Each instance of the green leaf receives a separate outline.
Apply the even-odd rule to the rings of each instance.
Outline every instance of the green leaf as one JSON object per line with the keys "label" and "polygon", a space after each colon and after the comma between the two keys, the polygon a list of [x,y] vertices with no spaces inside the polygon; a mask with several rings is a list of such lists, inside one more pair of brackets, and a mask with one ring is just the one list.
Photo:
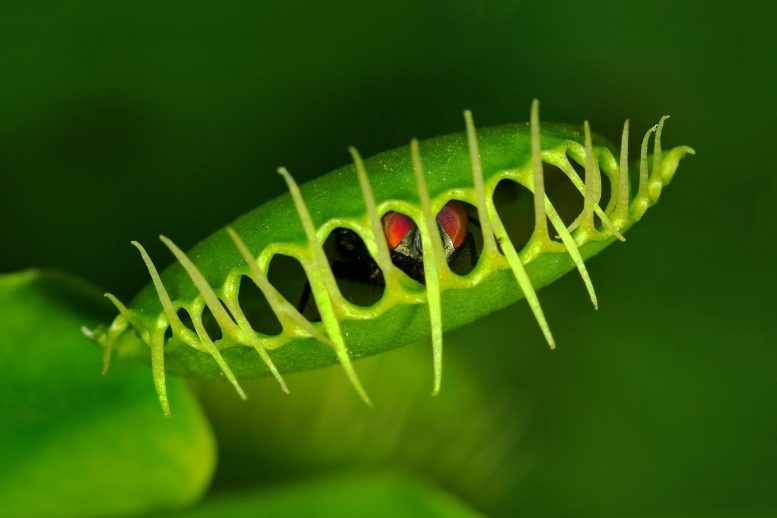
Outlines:
{"label": "green leaf", "polygon": [[179,507],[197,499],[209,484],[215,461],[214,443],[209,426],[183,381],[169,380],[169,396],[176,404],[173,418],[162,417],[150,381],[149,369],[139,364],[124,365],[119,362],[102,378],[100,356],[80,330],[81,325],[92,325],[104,318],[106,306],[99,294],[79,281],[60,274],[27,271],[0,277],[0,457],[4,466],[0,477],[0,508],[5,516],[65,516],[127,513]]}

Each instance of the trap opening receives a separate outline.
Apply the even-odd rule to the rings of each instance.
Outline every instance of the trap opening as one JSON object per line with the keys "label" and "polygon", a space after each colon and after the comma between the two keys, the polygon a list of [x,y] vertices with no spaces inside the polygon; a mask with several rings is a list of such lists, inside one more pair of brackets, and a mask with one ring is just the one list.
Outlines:
{"label": "trap opening", "polygon": [[[462,221],[463,229],[463,237],[459,237],[460,243],[447,258],[449,268],[457,275],[464,276],[474,270],[477,264],[483,245],[483,237],[481,225],[476,207],[464,201],[453,199],[447,203],[454,202],[463,209],[465,221]],[[446,238],[441,233],[444,243]],[[452,239],[458,236],[448,236]]]}
{"label": "trap opening", "polygon": [[[556,210],[564,224],[569,227],[582,212],[584,205],[584,195],[575,186],[570,178],[558,167],[548,164],[543,164],[545,192],[548,198]],[[550,235],[555,238],[557,233],[549,223]],[[574,163],[571,159],[569,163]]]}
{"label": "trap opening", "polygon": [[351,303],[360,306],[369,306],[375,304],[382,296],[385,290],[385,282],[383,274],[375,260],[370,254],[362,238],[354,231],[348,228],[338,227],[331,232],[325,241],[323,247],[339,289],[344,298]]}
{"label": "trap opening", "polygon": [[177,310],[177,315],[182,324],[192,332],[196,337],[197,334],[192,320],[189,311],[183,307],[182,307]]}
{"label": "trap opening", "polygon": [[517,251],[522,250],[531,238],[535,226],[534,203],[533,193],[519,183],[509,179],[503,179],[497,185],[493,194],[493,201],[497,212],[513,245]]}
{"label": "trap opening", "polygon": [[303,316],[313,322],[319,322],[321,318],[310,289],[310,285],[303,267],[297,259],[283,254],[276,254],[271,259],[267,275],[269,281],[287,301],[299,309]]}
{"label": "trap opening", "polygon": [[205,330],[212,342],[214,343],[222,338],[222,332],[220,327],[209,307],[205,306],[202,313],[202,323]]}
{"label": "trap opening", "polygon": [[238,295],[238,304],[244,315],[254,331],[268,335],[277,335],[281,333],[283,329],[281,324],[275,315],[269,303],[263,294],[250,277],[245,276],[241,276]]}

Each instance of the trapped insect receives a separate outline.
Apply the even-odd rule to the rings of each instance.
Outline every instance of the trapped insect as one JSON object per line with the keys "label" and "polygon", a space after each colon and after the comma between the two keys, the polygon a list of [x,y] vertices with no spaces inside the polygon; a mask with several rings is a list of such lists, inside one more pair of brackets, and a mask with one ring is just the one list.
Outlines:
{"label": "trapped insect", "polygon": [[[532,102],[530,122],[476,130],[470,112],[464,112],[466,132],[434,138],[380,154],[363,161],[355,149],[350,148],[353,163],[299,187],[286,169],[278,169],[290,192],[263,204],[185,253],[168,238],[160,237],[178,261],[161,274],[141,244],[134,242],[153,280],[127,307],[108,293],[119,314],[108,327],[84,331],[103,347],[106,369],[112,351],[123,357],[150,358],[155,386],[164,412],[169,413],[165,384],[165,370],[192,377],[225,377],[245,397],[237,378],[273,374],[284,391],[288,391],[281,373],[314,368],[339,362],[362,400],[369,402],[351,360],[431,337],[433,355],[433,394],[441,389],[443,330],[455,328],[525,297],[550,347],[556,346],[535,291],[572,269],[577,269],[595,307],[598,302],[584,261],[618,239],[659,199],[662,188],[670,182],[683,156],[694,151],[685,145],[662,152],[661,137],[665,116],[642,139],[636,190],[630,184],[628,162],[629,122],[625,122],[618,159],[605,144],[595,143],[586,120],[581,131],[569,125],[540,126],[537,101]],[[534,221],[528,242],[515,244],[509,234],[513,222],[501,215],[494,196],[503,181],[532,196]],[[561,217],[564,200],[555,200],[545,188],[547,168],[559,171],[583,204],[572,222]],[[281,285],[287,279],[272,276],[282,261],[297,265],[303,287],[295,297],[284,297]],[[345,285],[377,290],[375,298],[359,301]],[[651,134],[654,138],[651,164],[647,151]],[[273,331],[261,329],[269,319],[277,325]],[[266,308],[257,315],[248,311],[257,304]],[[601,207],[606,186],[612,193]]]}

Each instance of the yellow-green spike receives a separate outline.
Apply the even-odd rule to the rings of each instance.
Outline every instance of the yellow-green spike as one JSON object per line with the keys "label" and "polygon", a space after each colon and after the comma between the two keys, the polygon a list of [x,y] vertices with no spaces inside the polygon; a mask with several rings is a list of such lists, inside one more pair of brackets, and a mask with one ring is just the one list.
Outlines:
{"label": "yellow-green spike", "polygon": [[[122,317],[122,319],[115,319],[108,329],[107,337],[103,343],[102,370],[102,375],[106,375],[110,367],[110,363],[113,349],[113,345],[115,338],[121,334],[126,328],[129,323],[139,334],[143,335],[144,329],[121,301],[113,295],[105,292],[104,296],[109,299]],[[82,330],[88,338],[93,338],[94,334],[87,328],[83,325]]]}
{"label": "yellow-green spike", "polygon": [[249,268],[249,276],[265,297],[271,309],[279,320],[283,321],[286,315],[293,323],[324,344],[332,345],[331,340],[323,334],[292,305],[285,299],[269,281],[267,277],[259,268],[255,259],[238,233],[233,228],[228,227],[227,232]]}
{"label": "yellow-green spike", "polygon": [[663,167],[662,162],[663,158],[661,142],[661,135],[665,121],[670,117],[666,115],[661,117],[657,126],[654,139],[654,151],[653,156],[652,171],[650,176],[648,190],[652,204],[658,200],[664,183],[663,174]]}
{"label": "yellow-green spike", "polygon": [[206,342],[201,340],[202,336],[196,337],[180,320],[155,265],[143,246],[137,240],[131,243],[138,249],[151,277],[168,323],[171,327],[173,333],[194,349],[203,350],[212,356],[227,379],[242,399],[246,399],[246,395],[229,366],[219,351],[210,340]]}
{"label": "yellow-green spike", "polygon": [[132,241],[132,245],[136,247],[140,253],[149,273],[161,304],[166,318],[174,334],[178,336],[188,345],[198,350],[202,350],[202,345],[196,336],[187,328],[183,324],[178,317],[169,295],[153,262],[143,246],[138,241]]}
{"label": "yellow-green spike", "polygon": [[440,279],[440,270],[446,266],[445,255],[442,240],[437,227],[437,220],[431,209],[431,205],[417,140],[413,139],[410,146],[411,157],[419,195],[422,207],[424,223],[418,227],[421,234],[424,251],[423,263],[432,338],[434,379],[432,395],[439,394],[441,385],[443,344],[442,339],[442,325]]}
{"label": "yellow-green spike", "polygon": [[533,175],[534,206],[535,218],[535,226],[533,238],[539,243],[544,244],[550,242],[545,211],[545,199],[544,174],[541,156],[540,128],[539,123],[539,101],[534,99],[531,106],[530,119],[531,153],[531,162]]}
{"label": "yellow-green spike", "polygon": [[378,214],[374,196],[368,176],[361,157],[355,147],[352,146],[348,148],[352,157],[370,222],[371,229],[377,250],[377,254],[376,261],[383,273],[385,278],[393,273],[393,264],[390,257],[390,253],[385,238],[381,220]]}
{"label": "yellow-green spike", "polygon": [[628,151],[629,129],[629,120],[627,119],[624,124],[621,141],[619,162],[618,185],[618,197],[614,212],[615,219],[624,221],[628,218],[630,195],[630,186],[628,168]]}
{"label": "yellow-green spike", "polygon": [[585,145],[585,170],[586,174],[585,183],[584,206],[581,217],[580,226],[586,234],[593,233],[595,229],[594,222],[594,209],[598,204],[596,198],[596,182],[597,170],[594,164],[595,160],[593,152],[590,128],[587,119],[584,123]]}
{"label": "yellow-green spike", "polygon": [[[240,337],[240,329],[225,310],[220,300],[199,270],[180,248],[164,235],[159,238],[173,254],[185,270],[224,334],[232,337],[237,341]],[[265,348],[253,340],[250,344],[257,352],[284,392],[288,394],[288,389],[284,380]]]}
{"label": "yellow-green spike", "polygon": [[231,370],[211,339],[203,325],[201,312],[193,312],[190,315],[195,330],[206,351],[211,354],[229,382],[235,389],[238,394],[243,400],[248,399],[242,388],[239,384]]}
{"label": "yellow-green spike", "polygon": [[328,289],[329,283],[324,279],[323,275],[333,276],[332,272],[323,250],[322,245],[316,234],[316,230],[298,186],[290,174],[285,168],[281,167],[277,171],[284,179],[288,187],[307,238],[310,248],[312,263],[312,268],[306,271],[313,295],[328,334],[333,342],[335,352],[349,380],[359,395],[365,403],[371,406],[371,402],[357,375],[352,363]]}
{"label": "yellow-green spike", "polygon": [[599,161],[594,154],[593,159],[594,181],[594,213],[599,216],[604,228],[621,241],[625,241],[625,237],[615,228],[606,212],[601,208],[600,203],[602,195],[602,176]]}
{"label": "yellow-green spike", "polygon": [[168,418],[171,414],[166,387],[164,361],[164,340],[165,328],[158,328],[151,335],[149,344],[150,348],[152,375],[155,387],[163,414]]}
{"label": "yellow-green spike", "polygon": [[588,292],[592,303],[595,309],[598,309],[598,301],[593,284],[576,243],[560,217],[548,198],[546,196],[546,207],[547,215],[567,250],[581,277]]}
{"label": "yellow-green spike", "polygon": [[555,349],[555,342],[546,320],[535,291],[520,258],[511,241],[495,209],[490,212],[492,228],[510,266],[515,278],[519,285],[551,349]]}
{"label": "yellow-green spike", "polygon": [[638,192],[638,197],[647,198],[648,194],[648,176],[647,153],[650,135],[656,131],[659,125],[655,125],[649,129],[644,136],[642,141],[640,157],[640,172]]}
{"label": "yellow-green spike", "polygon": [[[105,337],[97,343],[103,348],[102,357],[102,367],[101,374],[105,375],[109,372],[113,348],[113,342],[118,335],[126,330],[127,322],[124,318],[116,318],[111,324]],[[97,340],[95,331],[86,326],[81,326],[81,333],[87,338],[94,341]]]}
{"label": "yellow-green spike", "polygon": [[116,297],[110,293],[105,293],[104,297],[108,298],[120,314],[125,318],[127,322],[135,328],[139,333],[145,330],[145,328],[137,319],[125,305]]}
{"label": "yellow-green spike", "polygon": [[[466,110],[464,114],[473,179],[473,184],[475,191],[476,205],[479,221],[488,225],[489,221],[485,197],[485,193],[483,176],[476,131],[472,115],[470,111]],[[480,254],[488,257],[498,253],[493,232],[488,228],[482,229],[483,243],[483,249]]]}

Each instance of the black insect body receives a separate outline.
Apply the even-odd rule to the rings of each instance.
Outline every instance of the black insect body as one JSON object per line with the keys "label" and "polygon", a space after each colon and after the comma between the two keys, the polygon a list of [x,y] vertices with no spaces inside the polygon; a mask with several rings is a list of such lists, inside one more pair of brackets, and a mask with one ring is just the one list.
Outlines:
{"label": "black insect body", "polygon": [[[362,240],[353,230],[337,227],[327,241],[329,262],[338,284],[348,286],[346,298],[360,305],[368,305],[378,300],[385,284],[383,274]],[[443,243],[447,262],[454,272],[464,274],[471,270],[478,261],[478,249],[469,225],[479,226],[479,222],[469,215],[461,203],[451,200],[440,212],[437,217],[438,226]],[[419,283],[424,284],[423,248],[420,233],[415,223],[408,216],[395,212],[389,212],[382,217],[384,230],[392,261],[397,267]],[[302,314],[314,320],[320,319],[314,302],[310,300],[311,291],[310,284],[306,283],[300,296],[297,307]]]}

